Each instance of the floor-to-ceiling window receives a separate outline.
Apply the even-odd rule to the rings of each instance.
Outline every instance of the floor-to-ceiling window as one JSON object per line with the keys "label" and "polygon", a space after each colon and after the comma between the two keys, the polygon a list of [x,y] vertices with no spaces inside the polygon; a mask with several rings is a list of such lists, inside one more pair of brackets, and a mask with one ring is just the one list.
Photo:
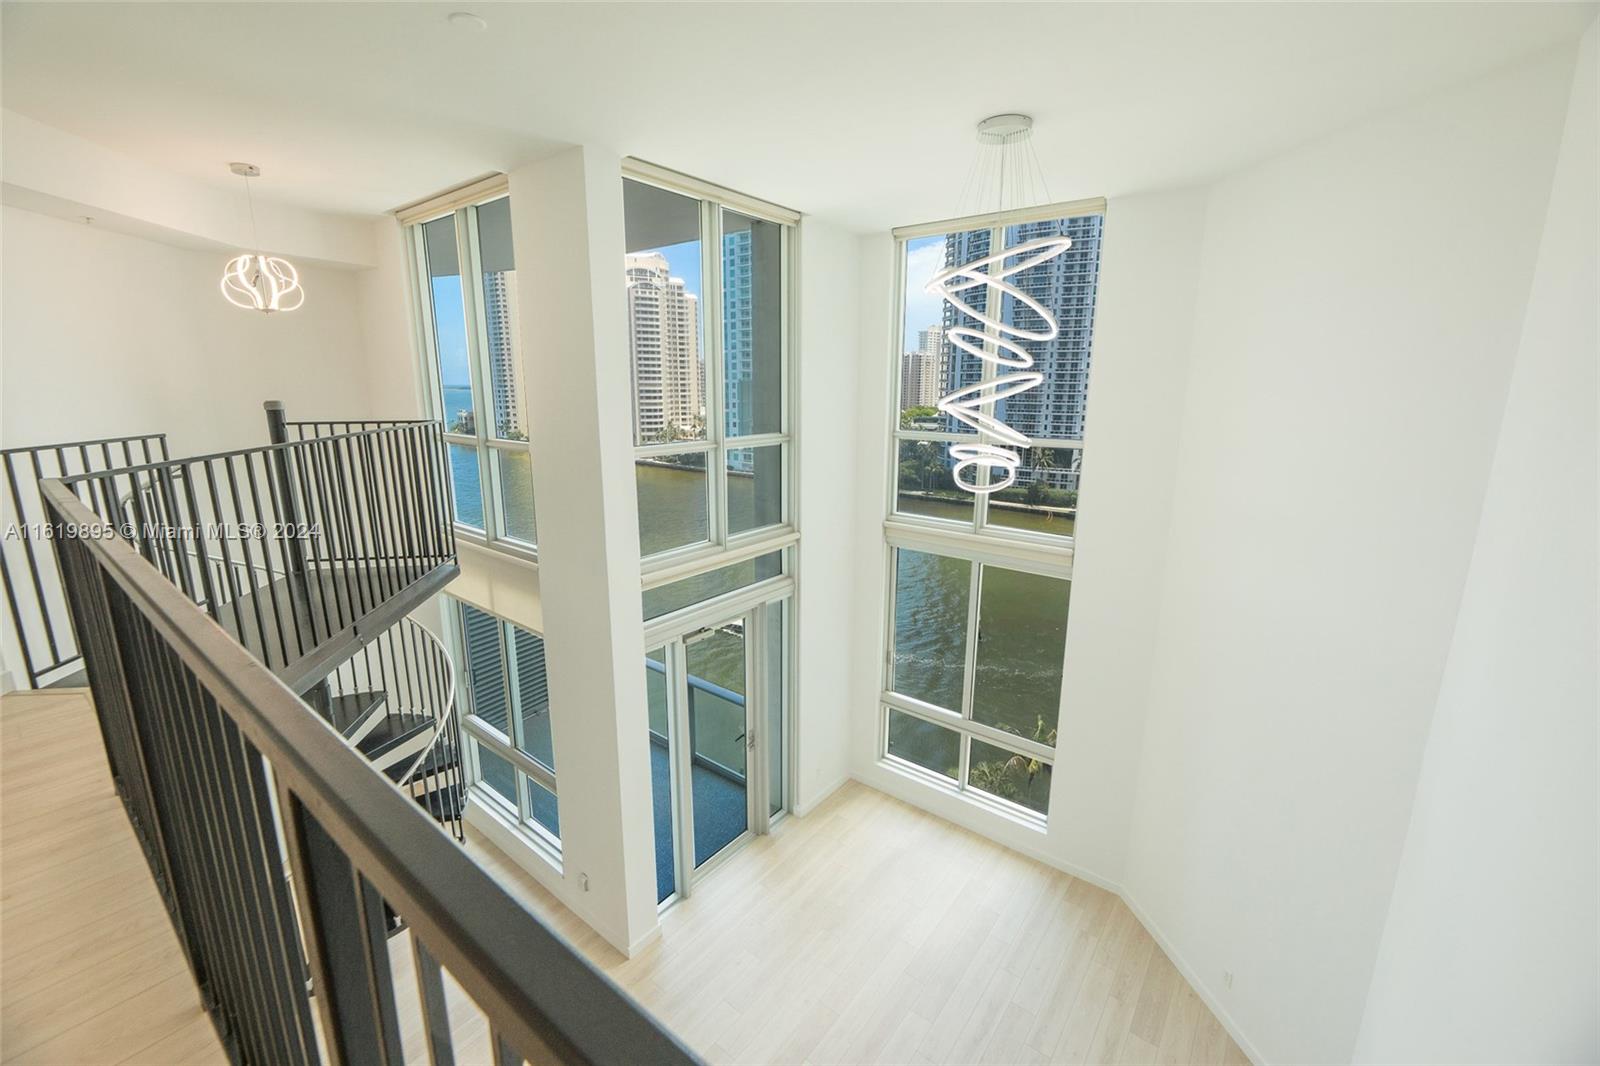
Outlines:
{"label": "floor-to-ceiling window", "polygon": [[626,251],[623,265],[629,342],[643,603],[646,632],[659,899],[679,897],[732,845],[767,826],[786,806],[787,709],[791,702],[794,520],[789,300],[794,213],[653,167],[631,164],[623,179]]}
{"label": "floor-to-ceiling window", "polygon": [[[896,383],[888,416],[894,443],[885,533],[889,578],[879,753],[887,763],[923,781],[1040,825],[1048,815],[1052,770],[1059,744],[1070,743],[1071,693],[1062,692],[1068,622],[1104,205],[1100,201],[1036,211],[999,225],[990,220],[897,230],[901,258]],[[1067,251],[1008,275],[1009,289],[980,280],[959,290],[961,307],[928,289],[934,274],[1033,241],[1066,236],[1073,242]],[[966,397],[993,397],[981,410],[1025,437],[1028,443],[1012,448],[1014,468],[978,463],[957,469],[966,453],[950,454],[951,447],[1005,444],[938,403],[941,397],[964,389]],[[1006,378],[1020,369],[1042,377],[1036,387],[1014,391]],[[1024,261],[1012,256],[984,269],[991,277]],[[1049,335],[1036,308],[1046,309],[1058,327]]]}
{"label": "floor-to-ceiling window", "polygon": [[543,639],[537,634],[470,605],[448,598],[465,692],[463,734],[467,748],[469,786],[479,800],[518,827],[549,856],[559,856],[560,836],[556,771]]}
{"label": "floor-to-ceiling window", "polygon": [[425,354],[424,379],[433,414],[444,421],[457,526],[469,537],[517,552],[534,553],[537,540],[521,354],[519,350],[519,312],[511,223],[511,203],[501,178],[405,212],[416,279],[418,330]]}

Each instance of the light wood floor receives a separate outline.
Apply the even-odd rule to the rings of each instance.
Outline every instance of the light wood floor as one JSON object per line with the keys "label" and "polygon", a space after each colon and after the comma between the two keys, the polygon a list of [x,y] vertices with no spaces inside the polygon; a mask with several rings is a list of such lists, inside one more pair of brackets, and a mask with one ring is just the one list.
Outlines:
{"label": "light wood floor", "polygon": [[204,1014],[176,937],[109,776],[93,711],[81,691],[68,691],[6,696],[0,703],[0,1059],[15,1064],[227,1063],[208,1016]]}
{"label": "light wood floor", "polygon": [[[1116,897],[857,784],[850,784],[804,819],[790,818],[734,856],[691,898],[666,912],[661,939],[631,961],[622,957],[493,846],[473,835],[468,846],[480,863],[713,1063],[1243,1063],[1247,1060],[1137,920]],[[110,785],[92,711],[83,695],[8,696],[0,706],[0,1059],[8,1063],[204,1063],[224,1061],[136,843]],[[406,934],[390,941],[408,1063],[425,1061]],[[459,1063],[488,1062],[487,1029],[470,1000],[447,982]]]}

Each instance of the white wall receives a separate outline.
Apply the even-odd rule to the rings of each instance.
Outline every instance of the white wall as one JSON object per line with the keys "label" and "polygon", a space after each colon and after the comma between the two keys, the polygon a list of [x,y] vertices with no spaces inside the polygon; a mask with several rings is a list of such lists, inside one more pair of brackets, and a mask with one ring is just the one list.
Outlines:
{"label": "white wall", "polygon": [[856,238],[824,222],[808,219],[798,228],[798,348],[795,359],[798,421],[796,467],[799,506],[798,589],[798,704],[791,716],[797,756],[790,764],[796,777],[790,790],[795,811],[804,814],[848,777],[848,731],[850,727],[850,663],[856,651],[848,623],[856,587],[851,534],[857,523],[847,486],[859,462],[855,433],[856,395],[840,383],[853,381],[858,364]]}
{"label": "white wall", "polygon": [[539,496],[540,594],[562,827],[563,868],[558,879],[545,878],[557,895],[618,949],[633,952],[656,933],[657,924],[637,511],[631,428],[630,371],[622,281],[618,271],[624,248],[620,158],[604,149],[584,145],[523,167],[510,174],[520,302],[542,314],[524,316],[519,348],[525,365],[533,480]]}
{"label": "white wall", "polygon": [[1193,346],[1124,893],[1249,1051],[1265,1061],[1334,1062],[1351,1058],[1472,546],[1543,221],[1572,60],[1570,51],[1395,112],[1218,182],[1208,201]]}
{"label": "white wall", "polygon": [[0,440],[7,446],[135,433],[168,431],[174,455],[265,443],[264,399],[283,399],[291,417],[360,417],[371,411],[355,272],[308,265],[301,269],[307,301],[296,312],[265,315],[233,307],[217,287],[226,256],[171,246],[9,207],[0,208],[0,241],[5,269],[0,289],[0,357],[4,364],[4,394],[0,401]]}
{"label": "white wall", "polygon": [[1596,510],[1597,224],[1597,29],[1590,28],[1578,68],[1531,294],[1470,571],[1426,750],[1416,800],[1355,1056],[1362,1062],[1600,1062],[1596,855]]}

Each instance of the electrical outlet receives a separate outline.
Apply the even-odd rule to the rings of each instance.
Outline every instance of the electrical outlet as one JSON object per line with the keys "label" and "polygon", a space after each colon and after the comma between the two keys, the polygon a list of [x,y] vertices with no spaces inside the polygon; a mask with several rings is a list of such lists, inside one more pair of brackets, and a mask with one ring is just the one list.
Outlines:
{"label": "electrical outlet", "polygon": [[1230,989],[1233,987],[1234,975],[1232,971],[1223,971],[1223,980],[1225,988]]}

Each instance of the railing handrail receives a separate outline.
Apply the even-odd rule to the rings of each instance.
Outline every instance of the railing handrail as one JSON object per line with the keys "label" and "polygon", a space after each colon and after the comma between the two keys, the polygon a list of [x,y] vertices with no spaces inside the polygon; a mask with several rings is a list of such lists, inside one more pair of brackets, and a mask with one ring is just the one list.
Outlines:
{"label": "railing handrail", "polygon": [[414,418],[412,419],[320,419],[284,420],[284,425],[290,426],[349,425],[364,425],[379,428],[403,425],[414,425],[442,421],[438,419],[426,418]]}
{"label": "railing handrail", "polygon": [[159,470],[169,470],[181,476],[178,469],[185,466],[291,450],[327,442],[372,436],[387,432],[399,426],[433,424],[443,425],[437,420],[424,419],[413,422],[397,422],[371,429],[289,441],[277,444],[269,444],[198,455],[92,472],[76,474],[57,479],[64,485],[70,486],[109,474],[128,476]]}
{"label": "railing handrail", "polygon": [[432,647],[435,653],[448,668],[443,671],[448,686],[444,698],[444,708],[433,713],[434,723],[433,733],[426,748],[413,759],[397,783],[402,788],[407,787],[415,778],[419,770],[443,741],[449,738],[449,725],[457,716],[458,685],[454,661],[442,641],[427,627],[406,616],[400,624],[413,626]]}
{"label": "railing handrail", "polygon": [[53,443],[40,445],[23,445],[0,449],[0,456],[35,451],[59,451],[136,441],[158,440],[166,438],[166,433],[150,433]]}
{"label": "railing handrail", "polygon": [[[613,982],[477,866],[417,805],[381,776],[271,672],[119,536],[83,540],[92,557],[271,766],[280,790],[300,803],[471,996],[510,1045],[526,1053],[542,1047],[569,1061],[689,1063],[696,1057]],[[91,525],[97,518],[59,478],[40,484],[45,500],[67,525]]]}
{"label": "railing handrail", "polygon": [[[746,701],[745,696],[694,675],[690,674],[686,680],[690,688],[701,690],[735,705],[744,706]],[[665,665],[646,657],[646,668],[659,673],[665,673]]]}

